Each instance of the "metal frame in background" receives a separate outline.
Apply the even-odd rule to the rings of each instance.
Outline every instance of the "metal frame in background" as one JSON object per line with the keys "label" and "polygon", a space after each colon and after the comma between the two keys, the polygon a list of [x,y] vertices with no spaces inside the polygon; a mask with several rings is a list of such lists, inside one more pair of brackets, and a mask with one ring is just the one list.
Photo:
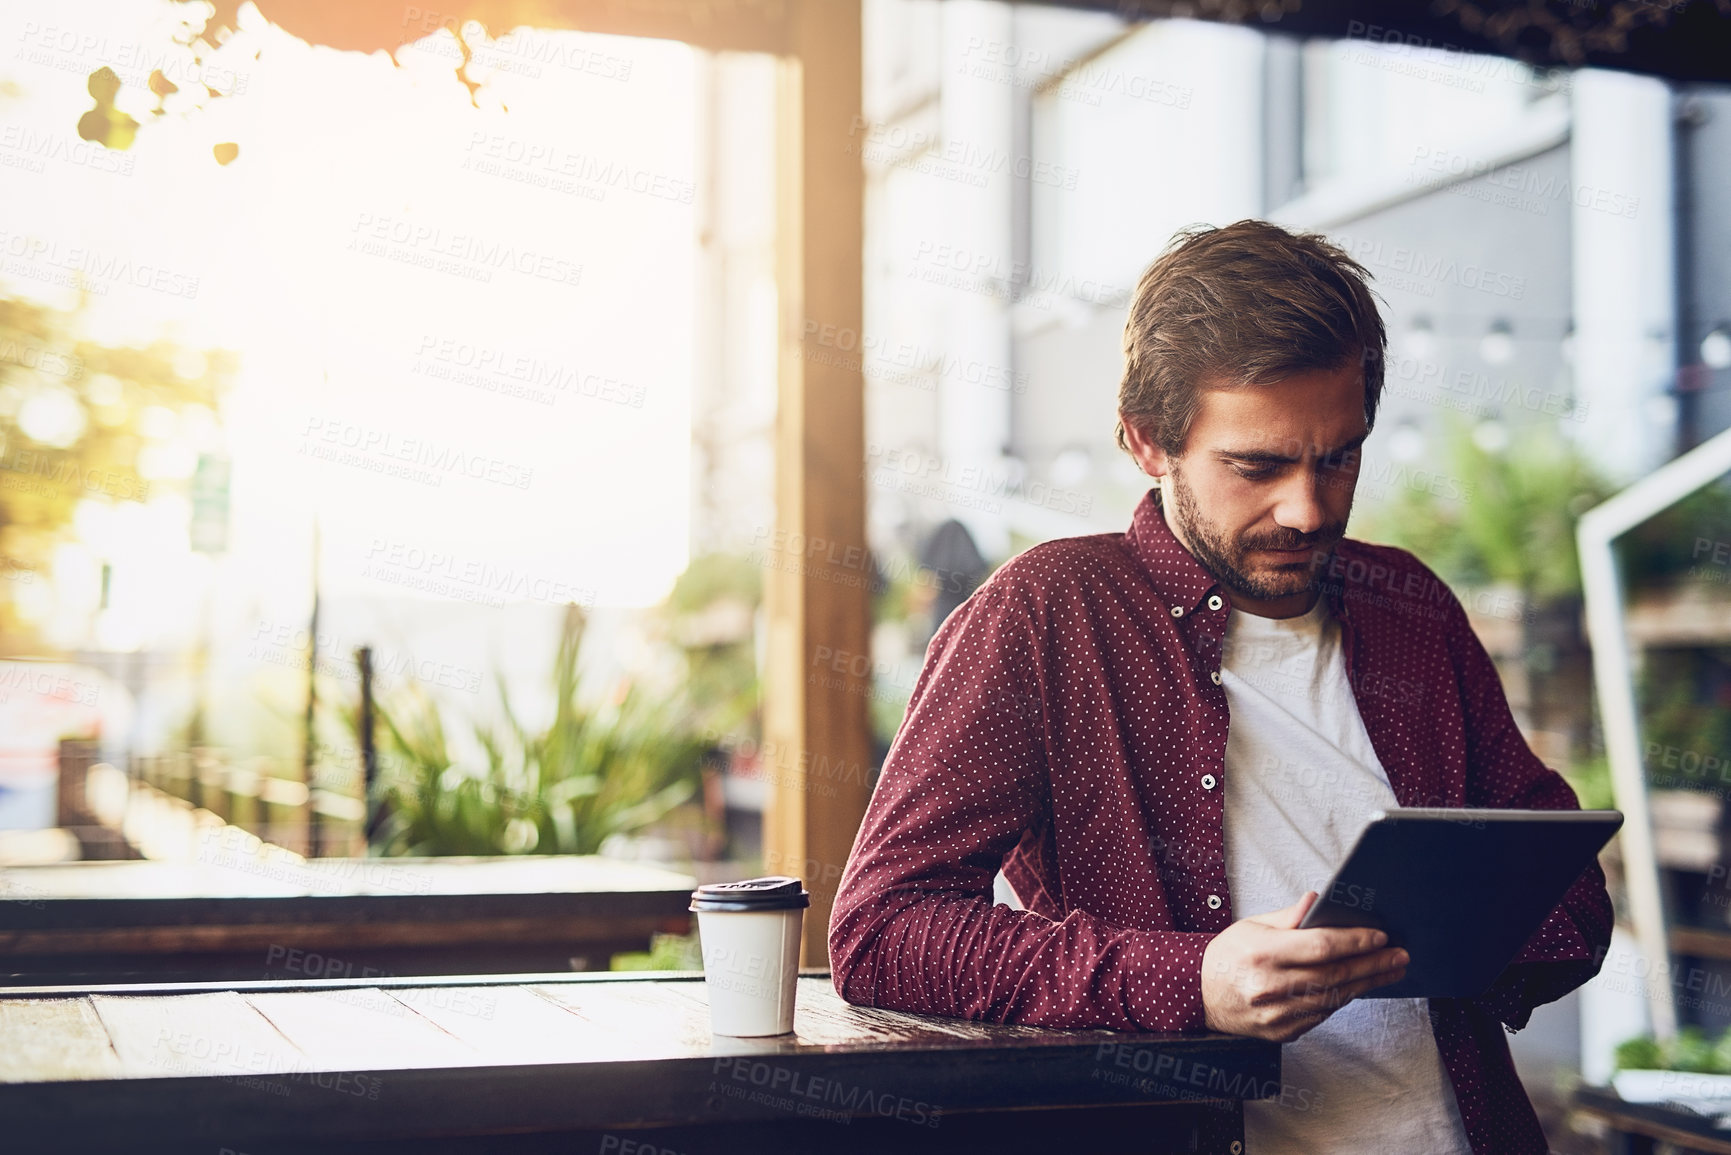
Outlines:
{"label": "metal frame in background", "polygon": [[1618,537],[1731,471],[1731,430],[1726,430],[1583,514],[1576,529],[1582,571],[1584,606],[1592,652],[1595,687],[1615,800],[1626,819],[1619,836],[1634,933],[1652,968],[1646,992],[1655,1036],[1668,1040],[1677,1034],[1676,1013],[1669,982],[1658,977],[1669,973],[1669,947],[1646,781],[1640,753],[1638,708],[1635,693],[1631,648],[1624,622],[1624,591],[1613,548]]}

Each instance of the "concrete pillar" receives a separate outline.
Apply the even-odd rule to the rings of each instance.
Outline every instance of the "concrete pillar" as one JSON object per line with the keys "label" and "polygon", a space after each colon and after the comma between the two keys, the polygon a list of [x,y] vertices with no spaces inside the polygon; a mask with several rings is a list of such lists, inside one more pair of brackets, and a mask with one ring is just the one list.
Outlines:
{"label": "concrete pillar", "polygon": [[1570,189],[1575,340],[1573,361],[1577,398],[1588,407],[1578,438],[1612,480],[1627,484],[1668,459],[1674,441],[1675,405],[1667,393],[1674,376],[1676,307],[1673,202],[1673,133],[1670,89],[1664,82],[1647,77],[1588,69],[1574,74]]}

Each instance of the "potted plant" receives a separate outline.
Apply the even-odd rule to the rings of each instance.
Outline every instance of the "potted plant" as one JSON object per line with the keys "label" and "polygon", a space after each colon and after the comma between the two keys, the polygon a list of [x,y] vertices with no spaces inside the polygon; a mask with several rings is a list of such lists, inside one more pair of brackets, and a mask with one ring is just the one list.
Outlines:
{"label": "potted plant", "polygon": [[1667,1043],[1645,1036],[1628,1039],[1616,1047],[1613,1085],[1624,1101],[1650,1103],[1680,1100],[1731,1100],[1731,1028],[1712,1037],[1698,1026],[1685,1026]]}
{"label": "potted plant", "polygon": [[386,811],[377,852],[392,855],[492,855],[522,853],[594,854],[609,836],[642,830],[691,797],[698,785],[704,743],[691,724],[689,703],[658,698],[627,679],[604,704],[587,705],[580,694],[578,659],[586,615],[575,605],[568,607],[554,663],[555,712],[545,729],[531,729],[517,717],[502,679],[497,687],[506,724],[499,730],[471,722],[484,756],[483,765],[460,765],[449,753],[442,715],[426,695],[415,692],[379,713],[382,763],[391,769],[380,790]]}

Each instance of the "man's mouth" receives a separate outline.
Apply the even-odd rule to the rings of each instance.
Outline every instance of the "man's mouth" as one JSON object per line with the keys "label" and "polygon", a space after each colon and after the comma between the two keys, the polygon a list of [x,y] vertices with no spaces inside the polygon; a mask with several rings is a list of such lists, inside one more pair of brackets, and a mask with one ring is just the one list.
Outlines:
{"label": "man's mouth", "polygon": [[1269,547],[1258,547],[1257,552],[1269,553],[1292,558],[1311,555],[1325,551],[1326,545],[1322,543],[1308,545],[1291,548]]}

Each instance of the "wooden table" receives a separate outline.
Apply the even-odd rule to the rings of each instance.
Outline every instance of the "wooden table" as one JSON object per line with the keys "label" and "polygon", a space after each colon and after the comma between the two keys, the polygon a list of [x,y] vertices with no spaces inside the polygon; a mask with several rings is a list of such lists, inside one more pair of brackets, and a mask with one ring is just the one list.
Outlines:
{"label": "wooden table", "polygon": [[1610,1130],[1608,1150],[1612,1155],[1652,1155],[1660,1141],[1686,1151],[1707,1153],[1711,1155],[1731,1155],[1731,1132],[1715,1127],[1713,1118],[1662,1104],[1633,1103],[1623,1100],[1612,1088],[1585,1086],[1576,1089],[1573,1097],[1575,1107],[1605,1122]]}
{"label": "wooden table", "polygon": [[653,932],[688,933],[692,877],[651,866],[587,856],[270,860],[214,857],[196,864],[147,861],[81,862],[0,870],[0,985],[150,980],[207,981],[537,972],[607,968],[612,953],[647,949]]}
{"label": "wooden table", "polygon": [[606,974],[282,984],[189,984],[182,987],[12,990],[0,997],[0,1120],[19,1151],[381,1152],[593,1152],[604,1155],[722,1152],[1044,1151],[1241,1152],[1243,1099],[1278,1093],[1280,1049],[1274,1043],[1226,1035],[1162,1035],[1009,1027],[851,1007],[835,996],[828,975],[807,973],[800,981],[794,1034],[765,1040],[712,1037],[701,976]]}

